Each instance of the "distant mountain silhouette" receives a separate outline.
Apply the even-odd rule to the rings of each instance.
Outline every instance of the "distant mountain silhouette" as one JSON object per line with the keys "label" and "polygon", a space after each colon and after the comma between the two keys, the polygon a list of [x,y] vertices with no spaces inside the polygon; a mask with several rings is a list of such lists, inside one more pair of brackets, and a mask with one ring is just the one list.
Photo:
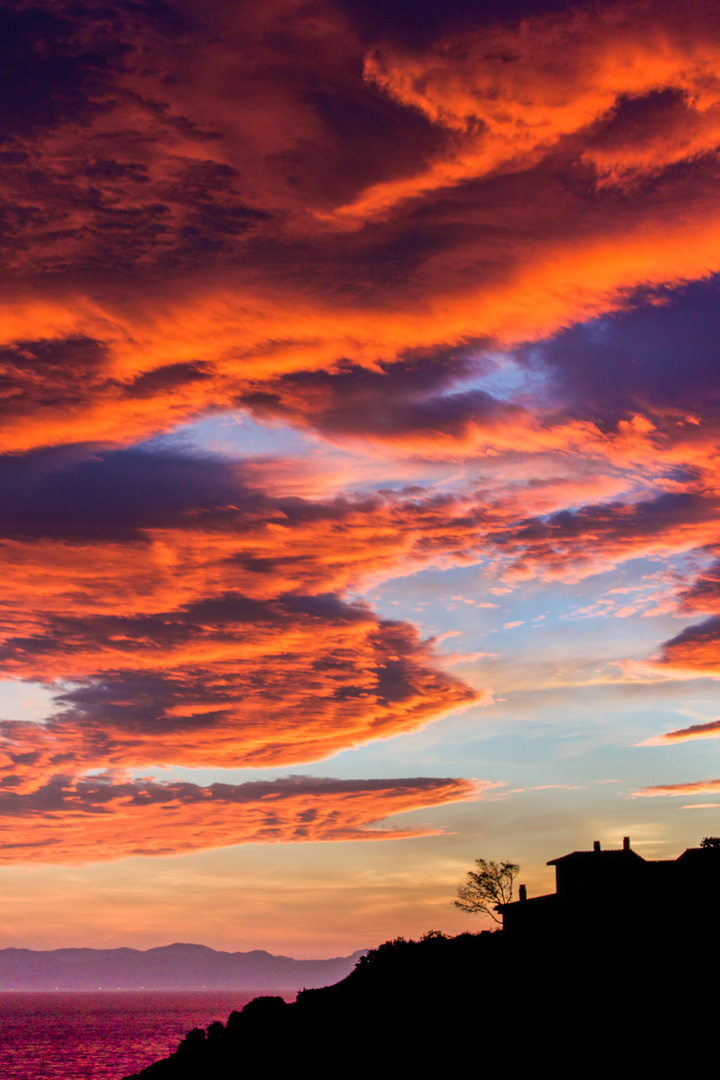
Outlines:
{"label": "distant mountain silhouette", "polygon": [[231,990],[273,993],[295,991],[301,987],[319,987],[343,979],[363,954],[361,950],[349,956],[324,960],[298,960],[258,950],[247,952],[221,952],[202,945],[177,943],[144,951],[127,948],[100,950],[85,948],[70,948],[46,951],[12,948],[0,950],[0,991],[97,990]]}

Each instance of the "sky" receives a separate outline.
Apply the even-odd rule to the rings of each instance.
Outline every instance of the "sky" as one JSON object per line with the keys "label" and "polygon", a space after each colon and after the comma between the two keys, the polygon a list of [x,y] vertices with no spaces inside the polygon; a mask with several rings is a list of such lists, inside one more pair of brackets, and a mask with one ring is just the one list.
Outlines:
{"label": "sky", "polygon": [[19,0],[0,11],[0,549],[0,947],[150,947],[178,940],[312,958],[345,954],[395,936],[482,929],[489,924],[452,906],[456,890],[477,858],[517,861],[531,896],[554,888],[547,859],[627,836],[645,858],[672,858],[720,829],[720,467],[720,9],[709,0],[601,2],[501,0],[167,0]]}

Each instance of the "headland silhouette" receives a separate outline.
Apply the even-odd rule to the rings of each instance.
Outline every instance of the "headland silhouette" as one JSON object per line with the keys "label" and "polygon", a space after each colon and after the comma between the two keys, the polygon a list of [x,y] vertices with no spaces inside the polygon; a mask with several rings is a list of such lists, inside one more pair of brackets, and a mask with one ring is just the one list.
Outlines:
{"label": "headland silhouette", "polygon": [[231,1080],[243,1075],[283,1076],[289,1071],[309,1072],[313,1076],[388,1077],[456,1072],[513,1076],[550,1067],[557,1075],[670,1075],[708,1067],[716,1060],[714,978],[720,940],[717,917],[720,876],[720,841],[710,838],[673,860],[644,860],[625,837],[622,848],[574,852],[550,861],[556,870],[556,893],[529,899],[522,887],[519,900],[499,906],[503,929],[449,936],[431,930],[416,942],[398,938],[368,952],[342,982],[324,988],[302,990],[292,1005],[277,997],[258,997],[222,1023],[189,1032],[174,1054],[125,1080]]}

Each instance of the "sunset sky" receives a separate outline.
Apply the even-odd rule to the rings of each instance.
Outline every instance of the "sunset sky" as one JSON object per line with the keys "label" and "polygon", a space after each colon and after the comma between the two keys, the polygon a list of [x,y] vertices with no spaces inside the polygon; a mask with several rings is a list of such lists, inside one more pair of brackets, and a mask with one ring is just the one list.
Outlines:
{"label": "sunset sky", "polygon": [[531,895],[554,887],[547,860],[593,843],[619,847],[625,834],[644,857],[672,857],[720,829],[720,118],[720,7],[712,0],[584,3],[498,0],[19,0],[0,10],[0,522],[2,554],[0,605],[0,946],[155,946],[177,940],[322,958],[434,928],[453,933],[485,925],[451,906],[456,889],[477,857],[518,861]]}

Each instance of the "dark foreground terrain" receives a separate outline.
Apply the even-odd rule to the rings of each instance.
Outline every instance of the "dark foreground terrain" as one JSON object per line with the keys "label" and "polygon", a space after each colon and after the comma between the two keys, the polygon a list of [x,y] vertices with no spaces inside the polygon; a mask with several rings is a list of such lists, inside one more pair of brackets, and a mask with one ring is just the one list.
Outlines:
{"label": "dark foreground terrain", "polygon": [[714,978],[718,953],[718,938],[689,923],[664,933],[656,926],[648,933],[629,932],[617,920],[612,928],[533,941],[513,939],[503,932],[458,935],[452,939],[431,933],[418,942],[389,941],[360,960],[351,975],[333,986],[301,992],[293,1005],[275,997],[256,998],[222,1024],[189,1032],[174,1054],[125,1080],[234,1080],[247,1076],[283,1077],[289,1073],[351,1077],[427,1076],[456,1069],[458,1075],[481,1076],[496,1070],[509,1077],[547,1065],[558,1075],[596,1074],[607,1069],[614,1075],[686,1072],[716,1064],[718,1025]]}

